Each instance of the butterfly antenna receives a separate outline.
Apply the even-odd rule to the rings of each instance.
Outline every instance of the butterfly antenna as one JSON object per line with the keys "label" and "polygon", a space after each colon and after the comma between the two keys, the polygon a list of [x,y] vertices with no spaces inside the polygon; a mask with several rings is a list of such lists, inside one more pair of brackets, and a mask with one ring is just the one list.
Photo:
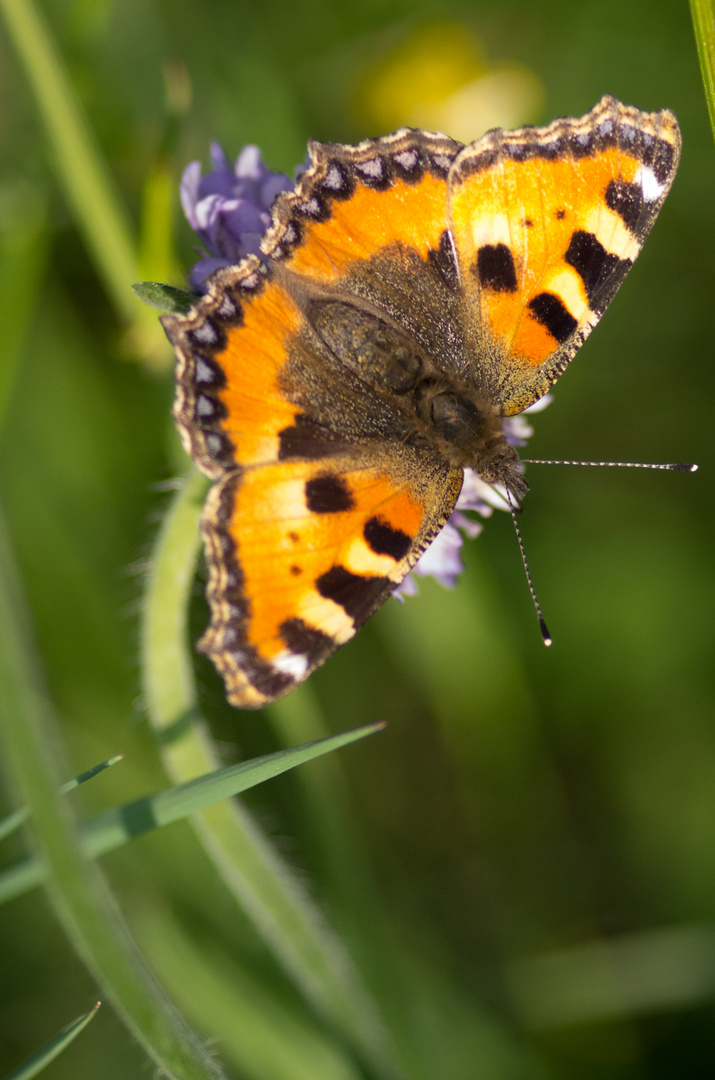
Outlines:
{"label": "butterfly antenna", "polygon": [[[652,463],[601,461],[588,461],[541,459],[529,459],[521,458],[523,464],[544,465],[561,465],[591,467],[622,468],[633,468],[666,471],[675,471],[693,473],[699,469],[696,463]],[[517,538],[529,590],[537,616],[544,644],[549,647],[552,643],[534,587],[516,514],[520,507],[514,502],[511,492],[507,489],[507,500]]]}
{"label": "butterfly antenna", "polygon": [[630,462],[598,461],[577,461],[573,460],[521,459],[523,464],[544,465],[559,465],[593,467],[607,467],[632,468],[667,471],[676,471],[692,473],[698,471],[698,465],[694,463],[652,463]]}
{"label": "butterfly antenna", "polygon": [[524,569],[528,587],[537,617],[544,645],[548,647],[552,644],[552,639],[544,619],[541,607],[536,594],[526,555],[521,532],[516,515],[517,507],[513,502],[511,493],[507,487],[506,491],[507,499],[518,543]]}

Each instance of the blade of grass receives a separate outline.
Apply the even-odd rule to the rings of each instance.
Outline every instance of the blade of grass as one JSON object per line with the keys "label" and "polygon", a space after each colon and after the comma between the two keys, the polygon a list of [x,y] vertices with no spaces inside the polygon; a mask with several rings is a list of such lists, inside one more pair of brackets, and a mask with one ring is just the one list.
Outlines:
{"label": "blade of grass", "polygon": [[73,790],[80,785],[92,779],[108,768],[109,768],[125,759],[123,754],[117,754],[80,774],[63,784],[60,790],[60,794],[66,794]]}
{"label": "blade of grass", "polygon": [[[395,1053],[380,1016],[341,943],[295,877],[242,806],[234,801],[216,804],[193,820],[194,827],[220,876],[279,961],[306,998],[367,1057],[378,1076],[395,1075]],[[144,607],[142,650],[144,691],[150,722],[159,737],[165,769],[177,784],[216,769],[218,763],[208,731],[198,709],[191,661],[188,652],[187,610],[198,547],[198,521],[206,487],[205,479],[194,471],[173,501],[158,537]]]}
{"label": "blade of grass", "polygon": [[6,816],[0,823],[0,840],[10,835],[20,827],[27,819],[29,815],[29,810],[25,807],[21,807]]}
{"label": "blade of grass", "polygon": [[0,325],[3,329],[0,345],[0,429],[4,423],[11,402],[15,381],[23,355],[23,343],[38,296],[38,291],[48,252],[48,235],[45,197],[37,187],[18,185],[0,197]]}
{"label": "blade of grass", "polygon": [[89,823],[84,836],[86,853],[93,856],[107,852],[146,832],[197,813],[227,798],[255,786],[303,763],[342,747],[381,729],[383,725],[376,724],[267,755],[210,773],[165,790],[152,797],[143,798],[101,814]]}
{"label": "blade of grass", "polygon": [[[98,765],[66,782],[60,789],[60,794],[66,794],[81,784],[92,778],[105,769],[123,759],[123,755],[116,756]],[[30,812],[25,806],[17,809],[0,821],[0,840],[11,834],[25,822]]]}
{"label": "blade of grass", "polygon": [[2,759],[23,802],[31,809],[32,834],[39,858],[48,872],[48,898],[70,941],[134,1037],[167,1077],[183,1080],[219,1080],[224,1074],[182,1017],[149,968],[126,924],[99,868],[82,854],[69,801],[59,795],[62,756],[57,741],[57,722],[51,702],[44,689],[44,679],[34,647],[29,621],[3,519],[0,515],[0,686],[0,733],[5,744]]}
{"label": "blade of grass", "polygon": [[54,1038],[10,1074],[6,1076],[4,1080],[28,1080],[37,1075],[58,1056],[81,1032],[92,1021],[102,1003],[98,1002],[93,1008],[62,1029]]}
{"label": "blade of grass", "polygon": [[506,966],[506,980],[516,1010],[527,1029],[536,1030],[623,1020],[629,1017],[677,1009],[711,1001],[715,990],[715,933],[709,925],[674,926],[597,940],[511,961]]}
{"label": "blade of grass", "polygon": [[165,371],[170,354],[158,321],[136,299],[130,286],[144,275],[139,268],[135,242],[128,217],[108,171],[47,23],[32,0],[0,0],[10,37],[24,69],[39,110],[54,157],[58,178],[99,276],[121,322],[131,325],[126,346],[155,370]]}
{"label": "blade of grass", "polygon": [[[254,759],[225,768],[102,813],[80,828],[80,844],[86,857],[96,858],[152,830],[183,819],[317,757],[349,744],[382,728],[382,724],[375,724]],[[38,860],[30,859],[0,874],[0,903],[14,897],[46,880],[46,870]],[[18,810],[19,825],[28,817]]]}
{"label": "blade of grass", "polygon": [[690,0],[690,7],[706,100],[712,131],[715,139],[715,14],[713,7],[712,0]]}
{"label": "blade of grass", "polygon": [[109,294],[122,319],[130,322],[136,315],[137,307],[130,286],[139,276],[129,223],[105,167],[48,27],[35,5],[29,0],[0,0],[10,36],[25,70],[56,157],[56,163],[63,188]]}

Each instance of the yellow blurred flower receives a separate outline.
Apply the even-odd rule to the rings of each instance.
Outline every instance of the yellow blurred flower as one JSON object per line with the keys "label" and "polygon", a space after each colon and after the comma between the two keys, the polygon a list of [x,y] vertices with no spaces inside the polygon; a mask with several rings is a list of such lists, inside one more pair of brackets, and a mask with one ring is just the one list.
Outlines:
{"label": "yellow blurred flower", "polygon": [[523,65],[508,62],[488,64],[480,39],[462,24],[445,22],[424,26],[403,41],[367,73],[360,87],[358,109],[361,121],[371,134],[380,134],[405,126],[442,131],[463,142],[470,142],[492,127],[514,127],[536,119],[543,103],[543,87],[537,76]]}

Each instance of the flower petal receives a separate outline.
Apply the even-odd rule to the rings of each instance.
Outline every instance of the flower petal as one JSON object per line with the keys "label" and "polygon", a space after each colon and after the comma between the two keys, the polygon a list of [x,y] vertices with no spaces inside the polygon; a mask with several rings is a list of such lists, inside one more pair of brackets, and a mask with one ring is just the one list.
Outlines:
{"label": "flower petal", "polygon": [[245,146],[234,165],[230,165],[220,144],[214,141],[211,145],[212,170],[202,177],[200,163],[194,162],[184,170],[181,185],[181,203],[187,219],[207,250],[207,257],[201,259],[189,275],[192,285],[206,291],[206,276],[220,267],[236,264],[248,253],[259,254],[262,238],[271,221],[270,208],[277,195],[294,187],[286,175],[267,169],[257,146]]}

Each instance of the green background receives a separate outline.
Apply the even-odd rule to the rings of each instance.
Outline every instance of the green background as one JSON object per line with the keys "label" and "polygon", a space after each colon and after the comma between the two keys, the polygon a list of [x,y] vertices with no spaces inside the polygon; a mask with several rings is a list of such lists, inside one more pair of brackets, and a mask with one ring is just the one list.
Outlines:
{"label": "green background", "polygon": [[[319,709],[330,731],[386,719],[387,731],[340,753],[346,776],[339,812],[310,788],[317,764],[261,788],[246,801],[348,944],[393,1028],[402,1032],[409,1078],[706,1078],[715,1074],[715,731],[713,701],[713,283],[715,279],[715,158],[687,5],[670,0],[578,3],[429,3],[368,0],[271,0],[265,3],[173,0],[45,0],[42,6],[113,181],[138,232],[148,177],[159,161],[176,177],[218,137],[231,157],[247,142],[259,143],[270,166],[292,173],[309,137],[347,141],[384,133],[370,128],[363,101],[391,55],[438,19],[477,35],[488,64],[523,64],[544,86],[537,121],[586,112],[604,92],[645,109],[673,108],[685,143],[679,175],[637,266],[536,423],[529,457],[700,462],[697,475],[534,467],[522,525],[529,561],[555,645],[541,646],[509,517],[498,512],[464,552],[468,572],[452,593],[426,582],[403,606],[393,601],[297,695],[295,708]],[[143,362],[101,284],[55,172],[54,159],[25,75],[0,28],[0,492],[74,773],[122,750],[127,760],[87,787],[84,804],[92,812],[166,786],[140,701],[139,628],[144,569],[168,495],[162,486],[187,469],[170,418],[172,387],[168,351]],[[241,1010],[221,1014],[203,974],[252,990],[268,1018],[276,1001],[307,1028],[319,1027],[225,893],[187,826],[172,826],[104,860],[129,921],[189,1018],[235,1075],[271,1076],[241,1058]],[[8,904],[0,914],[0,1075],[14,1066],[98,996],[39,891]],[[212,668],[199,658],[196,668],[204,707],[226,763],[303,740],[265,714],[230,710]],[[47,1075],[133,1077],[149,1066],[108,1007]],[[175,920],[196,952],[196,977],[173,976],[158,931]],[[192,102],[169,117],[162,69],[188,72]],[[175,205],[176,266],[190,266],[193,240]],[[324,834],[338,822],[344,866],[337,874]],[[195,639],[208,619],[199,579],[191,609]],[[18,841],[3,845],[9,862],[21,854]]]}

